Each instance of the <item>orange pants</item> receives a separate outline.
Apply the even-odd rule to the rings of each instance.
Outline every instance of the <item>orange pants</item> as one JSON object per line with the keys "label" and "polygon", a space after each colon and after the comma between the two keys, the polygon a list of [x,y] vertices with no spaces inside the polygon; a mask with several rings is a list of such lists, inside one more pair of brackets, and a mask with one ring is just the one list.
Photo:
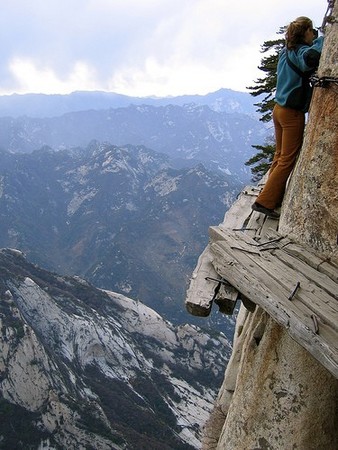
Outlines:
{"label": "orange pants", "polygon": [[305,115],[303,112],[281,106],[276,104],[273,111],[273,120],[275,129],[276,147],[275,154],[269,172],[268,178],[266,184],[257,198],[256,202],[269,209],[274,209],[281,205],[287,181],[288,178],[294,166],[299,152],[302,146],[305,122]]}

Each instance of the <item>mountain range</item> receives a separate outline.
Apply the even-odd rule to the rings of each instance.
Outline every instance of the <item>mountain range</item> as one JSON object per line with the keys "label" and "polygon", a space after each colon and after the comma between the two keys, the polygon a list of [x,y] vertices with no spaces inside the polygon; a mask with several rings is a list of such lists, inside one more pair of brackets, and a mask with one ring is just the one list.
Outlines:
{"label": "mountain range", "polygon": [[48,272],[28,262],[18,250],[2,249],[0,255],[0,447],[6,449],[38,449],[192,450],[200,447],[201,428],[209,413],[232,347],[225,337],[216,333],[212,336],[191,325],[174,326],[164,320],[155,312],[141,303],[118,294],[97,289],[86,281],[77,277],[62,276]]}
{"label": "mountain range", "polygon": [[252,146],[263,142],[267,133],[266,127],[257,120],[245,114],[217,112],[206,106],[189,105],[182,106],[169,105],[157,107],[146,105],[104,110],[95,110],[74,112],[51,118],[38,118],[22,117],[16,118],[0,117],[0,148],[13,152],[31,152],[47,146],[56,150],[80,147],[86,147],[93,140],[110,143],[117,146],[132,145],[143,145],[151,149],[169,156],[172,164],[176,168],[193,167],[200,162],[211,170],[231,174],[246,183],[250,178],[250,169],[244,164],[254,153]]}
{"label": "mountain range", "polygon": [[46,96],[36,95],[0,97],[0,377],[0,448],[41,449],[190,450],[200,448],[201,432],[217,394],[230,353],[235,318],[217,314],[201,321],[185,312],[184,302],[187,285],[198,258],[208,241],[208,226],[222,222],[224,214],[251,175],[244,162],[253,155],[252,145],[262,143],[268,131],[257,119],[249,95],[223,90],[204,97],[197,96],[168,99],[134,99],[106,93],[75,93],[69,96]]}
{"label": "mountain range", "polygon": [[118,147],[106,143],[92,142],[88,148],[75,151],[56,151],[46,148],[27,154],[0,152],[0,247],[16,248],[24,252],[32,262],[61,274],[78,275],[88,280],[98,287],[112,290],[142,301],[170,320],[180,323],[191,319],[184,310],[184,300],[186,287],[197,258],[208,240],[208,226],[221,222],[225,212],[234,201],[240,185],[233,177],[220,173],[216,174],[199,165],[193,168],[175,169],[170,166],[168,157],[141,146]]}
{"label": "mountain range", "polygon": [[217,112],[235,113],[246,114],[252,116],[257,117],[256,109],[249,94],[244,92],[240,92],[229,89],[222,89],[205,95],[185,95],[174,97],[132,97],[112,92],[96,91],[78,91],[63,95],[59,94],[50,95],[33,93],[31,94],[16,94],[0,96],[0,117],[10,117],[17,118],[23,116],[37,118],[54,117],[63,115],[67,113],[73,112],[93,110],[103,110],[127,107],[134,105],[146,105],[158,107],[171,104],[172,105],[182,106],[188,104],[193,104],[199,106],[208,106],[213,110]]}
{"label": "mountain range", "polygon": [[[0,246],[17,248],[27,254],[31,261],[62,274],[80,275],[99,287],[116,291],[142,301],[175,323],[196,320],[186,314],[183,306],[186,286],[197,259],[208,239],[208,226],[219,223],[243,186],[250,178],[250,170],[244,164],[254,153],[252,145],[261,143],[267,131],[255,115],[250,94],[221,90],[204,96],[188,96],[160,99],[140,99],[99,92],[85,93],[79,92],[64,96],[48,96],[33,94],[0,97],[0,185]],[[23,113],[35,114],[29,118]]]}

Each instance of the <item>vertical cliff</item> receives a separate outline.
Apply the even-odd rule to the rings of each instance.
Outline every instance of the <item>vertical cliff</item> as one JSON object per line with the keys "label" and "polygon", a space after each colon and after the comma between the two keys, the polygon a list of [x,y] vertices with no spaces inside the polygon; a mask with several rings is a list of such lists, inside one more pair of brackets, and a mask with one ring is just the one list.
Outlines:
{"label": "vertical cliff", "polygon": [[332,16],[332,24],[328,24],[323,51],[318,72],[319,83],[314,91],[309,118],[306,128],[303,147],[288,188],[284,201],[284,206],[280,224],[282,231],[294,237],[300,242],[305,242],[313,248],[330,256],[337,258],[338,252],[338,229],[337,225],[338,211],[338,182],[337,178],[338,166],[338,11],[338,5],[336,1]]}
{"label": "vertical cliff", "polygon": [[[276,323],[268,313],[257,307],[254,312],[248,312],[242,305],[237,321],[233,354],[227,368],[223,384],[216,401],[214,409],[205,427],[203,445],[203,450],[283,450],[287,449],[310,450],[333,450],[338,448],[338,384],[336,378],[291,337],[287,329]],[[334,82],[338,74],[338,5],[336,1],[326,31],[325,45],[318,73],[321,83],[315,89],[303,146],[297,165],[291,177],[283,204],[279,228],[279,232],[285,236],[290,236],[299,243],[308,245],[333,264],[337,264],[338,203],[337,199],[338,185],[337,175],[338,155],[338,126],[337,101],[338,85]]]}

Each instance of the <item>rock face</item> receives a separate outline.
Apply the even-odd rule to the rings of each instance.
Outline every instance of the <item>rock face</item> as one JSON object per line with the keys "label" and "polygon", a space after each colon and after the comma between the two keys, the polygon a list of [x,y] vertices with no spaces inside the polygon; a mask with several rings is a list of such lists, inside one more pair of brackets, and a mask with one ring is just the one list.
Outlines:
{"label": "rock face", "polygon": [[230,352],[230,346],[225,337],[217,333],[212,337],[191,325],[174,326],[145,305],[118,294],[97,289],[81,279],[53,274],[27,262],[21,253],[15,250],[2,249],[0,256],[0,448],[14,448],[116,449],[192,450],[200,447],[200,430],[208,415]]}
{"label": "rock face", "polygon": [[221,450],[264,449],[283,450],[287,448],[307,450],[334,449],[337,445],[335,430],[337,426],[336,404],[338,399],[337,380],[302,348],[290,338],[286,331],[277,324],[261,309],[257,309],[253,314],[247,314],[246,319],[237,329],[233,358],[230,362],[213,412],[209,419],[204,438],[203,449],[214,449]]}
{"label": "rock face", "polygon": [[306,242],[314,248],[330,257],[338,259],[337,247],[338,211],[337,177],[338,167],[338,110],[337,95],[334,87],[322,88],[317,87],[315,92],[305,136],[303,148],[291,179],[289,189],[286,195],[284,212],[281,222],[281,227],[285,233],[295,238],[300,242]]}
{"label": "rock face", "polygon": [[[337,245],[338,241],[338,193],[337,189],[338,155],[338,120],[337,81],[315,88],[302,150],[297,164],[295,168],[285,200],[286,207],[283,211],[281,226],[284,232],[296,237],[298,241],[308,243],[315,249],[334,259],[338,259]],[[328,24],[325,38],[325,42],[318,72],[319,78],[326,77],[335,77],[338,81],[338,37],[337,24]],[[337,18],[338,12],[338,5],[336,1],[332,16]]]}

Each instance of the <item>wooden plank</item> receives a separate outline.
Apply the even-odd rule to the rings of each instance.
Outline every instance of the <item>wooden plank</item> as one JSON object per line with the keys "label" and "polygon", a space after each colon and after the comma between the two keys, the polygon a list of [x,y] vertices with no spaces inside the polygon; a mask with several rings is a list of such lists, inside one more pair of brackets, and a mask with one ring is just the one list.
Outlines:
{"label": "wooden plank", "polygon": [[[229,313],[234,307],[238,294],[233,288],[228,288],[229,293],[225,295],[225,290],[224,286],[215,297],[215,288],[218,286],[216,281],[219,277],[212,264],[209,247],[208,246],[200,256],[196,267],[192,275],[186,296],[185,304],[187,310],[190,314],[203,317],[207,317],[210,313],[213,300],[218,304],[221,312]],[[226,212],[222,226],[229,226],[233,228],[237,227],[241,229],[250,218],[252,213],[251,205],[261,189],[254,186],[246,186],[230,209]],[[253,231],[255,234],[261,223],[257,222]]]}
{"label": "wooden plank", "polygon": [[[236,200],[231,207],[225,214],[224,219],[220,226],[228,228],[241,228],[245,227],[250,217],[252,211],[251,206],[258,194],[260,190],[253,186],[246,186],[241,192]],[[256,226],[254,231],[256,231],[258,227]]]}
{"label": "wooden plank", "polygon": [[219,311],[224,314],[228,315],[232,315],[234,311],[237,301],[239,294],[238,290],[236,290],[233,286],[223,283],[219,283],[219,289],[218,289],[214,299],[215,304],[219,307]]}
{"label": "wooden plank", "polygon": [[[309,279],[300,271],[294,270],[288,266],[281,260],[268,253],[263,253],[259,259],[256,258],[256,264],[265,271],[268,277],[272,277],[276,282],[287,290],[288,294],[287,299],[290,299],[290,295],[294,290],[297,285],[300,285],[291,301],[299,308],[302,308],[297,302],[301,302],[305,307],[309,316],[313,313],[325,323],[330,324],[330,326],[338,332],[338,303],[333,296],[313,281]],[[277,252],[273,251],[274,255]]]}
{"label": "wooden plank", "polygon": [[[211,241],[224,240],[228,241],[230,246],[241,249],[253,254],[258,253],[262,256],[265,255],[272,264],[276,259],[280,259],[284,265],[283,269],[286,270],[289,268],[289,277],[295,271],[301,274],[307,278],[309,282],[313,282],[319,287],[333,297],[338,299],[338,284],[332,280],[329,276],[319,271],[314,267],[319,265],[323,260],[314,255],[315,260],[315,264],[311,263],[311,253],[309,253],[306,262],[301,259],[296,258],[288,252],[285,246],[285,241],[288,245],[291,241],[278,234],[270,235],[269,239],[257,242],[243,233],[235,232],[217,227],[210,227],[209,230]],[[267,256],[271,253],[271,257]]]}
{"label": "wooden plank", "polygon": [[238,291],[232,286],[224,282],[214,268],[212,262],[210,249],[208,246],[199,258],[197,266],[191,278],[188,290],[185,304],[188,312],[193,315],[203,317],[207,317],[211,311],[213,300],[219,308],[219,311],[224,314],[232,315],[239,295]]}
{"label": "wooden plank", "polygon": [[[267,284],[271,292],[278,293],[280,300],[286,304],[289,302],[287,300],[293,286],[290,282],[286,285],[280,282],[281,280],[275,278],[263,268],[259,264],[261,257],[259,253],[250,253],[238,249],[241,247],[236,247],[227,241],[219,241],[216,243],[211,244],[211,249],[214,255],[213,265],[222,265],[222,258],[226,261],[224,270],[228,270],[232,273],[235,270],[241,271],[243,267],[251,272],[249,272],[258,282],[262,292]],[[251,297],[243,289],[239,289],[241,293],[250,299]],[[233,284],[231,280],[224,276],[226,280]],[[250,285],[250,277],[245,280]],[[234,285],[237,289],[239,288],[235,285]]]}
{"label": "wooden plank", "polygon": [[[305,264],[307,279],[303,274],[298,272],[294,267],[286,265],[269,252],[264,252],[265,246],[261,243],[257,244],[254,240],[242,233],[235,233],[231,234],[229,230],[215,230],[211,230],[211,236],[216,235],[219,242],[220,238],[225,241],[228,240],[228,243],[234,252],[239,251],[243,253],[234,254],[235,259],[240,263],[244,256],[256,260],[249,263],[246,261],[242,263],[248,267],[257,264],[264,272],[265,279],[261,280],[262,284],[267,283],[274,292],[279,296],[283,295],[285,300],[290,294],[297,282],[301,279],[301,287],[293,301],[294,305],[299,311],[306,323],[313,328],[313,322],[314,318],[319,321],[320,334],[324,337],[330,335],[334,342],[338,342],[338,336],[337,332],[338,320],[337,309],[338,303],[333,297],[312,281],[314,277],[312,272],[317,272],[312,268],[308,268]],[[320,274],[319,281],[325,286],[328,279]],[[278,246],[283,244],[282,239],[274,243]],[[260,256],[256,256],[259,252],[251,250],[256,250],[259,248],[262,250]],[[337,290],[337,286],[332,286],[333,293]],[[282,237],[277,234],[278,240]],[[273,235],[272,238],[276,239],[276,235]],[[280,290],[282,285],[284,291]],[[310,269],[310,275],[307,273]]]}
{"label": "wooden plank", "polygon": [[267,231],[268,230],[272,230],[272,229],[277,231],[279,226],[279,220],[273,219],[270,218],[266,216],[263,224],[259,231],[259,236],[265,236]]}
{"label": "wooden plank", "polygon": [[[284,249],[284,251],[288,253],[295,258],[301,260],[318,271],[328,276],[336,283],[338,283],[338,266],[336,261],[330,260],[323,257],[319,256],[317,252],[305,245],[301,245],[292,241],[292,240],[287,237],[283,237],[280,247]],[[276,237],[281,235],[274,230],[270,229],[266,231],[266,237],[271,239]]]}
{"label": "wooden plank", "polygon": [[338,283],[338,266],[332,261],[325,260],[319,257],[308,249],[292,242],[285,245],[284,250],[289,254],[298,259],[303,261],[310,266],[314,268],[318,271],[328,276],[336,283]]}
{"label": "wooden plank", "polygon": [[289,267],[292,271],[296,271],[301,274],[311,282],[315,284],[332,297],[338,300],[338,284],[333,281],[330,277],[325,274],[320,272],[308,264],[301,260],[295,258],[284,250],[280,249],[272,250],[273,256],[274,256],[284,263],[285,266]]}
{"label": "wooden plank", "polygon": [[[329,278],[325,275],[318,272],[301,261],[294,260],[280,249],[269,251],[264,251],[264,246],[258,245],[253,240],[242,234],[231,232],[228,230],[218,230],[212,229],[211,234],[222,238],[231,249],[242,253],[234,254],[238,263],[243,264],[248,264],[247,256],[251,257],[250,262],[251,271],[256,271],[256,266],[264,271],[264,278],[261,279],[262,285],[271,285],[272,279],[274,282],[274,290],[281,295],[280,287],[283,286],[286,290],[283,295],[287,299],[298,282],[301,287],[294,299],[298,299],[308,306],[310,310],[334,327],[338,329],[338,303],[335,299],[338,291],[338,286]],[[253,257],[258,254],[258,258]],[[244,257],[246,261],[242,261]]]}
{"label": "wooden plank", "polygon": [[192,275],[187,292],[185,304],[188,312],[193,315],[198,316],[205,317],[209,315],[211,310],[214,291],[217,283],[209,278],[217,279],[221,278],[215,270],[212,263],[212,256],[208,245],[200,256],[196,267]]}
{"label": "wooden plank", "polygon": [[[219,274],[226,279],[237,289],[246,296],[264,309],[281,325],[285,327],[292,338],[293,338],[308,351],[335,376],[338,377],[338,354],[337,350],[331,347],[329,342],[324,341],[323,336],[317,335],[313,328],[313,322],[294,306],[291,301],[281,299],[281,296],[276,294],[274,289],[277,282],[270,280],[271,284],[266,285],[262,285],[262,281],[266,276],[263,270],[259,268],[252,273],[252,261],[249,256],[243,252],[241,256],[241,264],[237,259],[236,250],[231,249],[229,245],[224,241],[219,241],[211,244],[211,249],[214,256],[214,267]],[[286,292],[285,288],[280,287],[280,290]]]}
{"label": "wooden plank", "polygon": [[209,228],[209,234],[211,241],[224,240],[228,240],[232,233],[238,243],[243,241],[246,244],[250,245],[252,250],[260,248],[260,250],[271,246],[273,243],[272,248],[280,248],[281,246],[280,241],[284,239],[281,235],[277,234],[270,238],[262,237],[256,234],[253,236],[245,231],[233,229],[232,230],[222,227],[217,227],[213,226]]}
{"label": "wooden plank", "polygon": [[251,210],[251,213],[248,221],[246,227],[249,230],[244,230],[246,235],[250,236],[253,238],[259,235],[261,227],[262,227],[267,217],[255,211]]}

